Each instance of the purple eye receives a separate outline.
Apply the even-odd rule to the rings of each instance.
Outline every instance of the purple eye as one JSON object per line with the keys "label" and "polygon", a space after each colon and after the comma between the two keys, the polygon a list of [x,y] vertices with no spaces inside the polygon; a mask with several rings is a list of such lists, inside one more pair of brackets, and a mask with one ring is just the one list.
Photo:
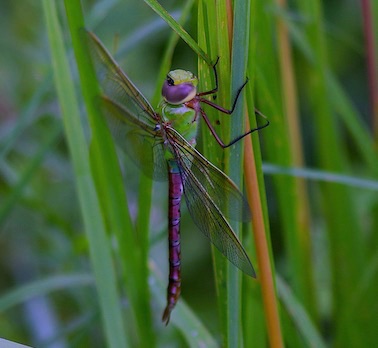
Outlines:
{"label": "purple eye", "polygon": [[162,92],[163,97],[168,103],[176,105],[181,104],[187,102],[191,100],[195,97],[196,93],[196,88],[193,84],[189,82],[176,85],[174,85],[174,81],[168,77],[165,81],[163,85]]}

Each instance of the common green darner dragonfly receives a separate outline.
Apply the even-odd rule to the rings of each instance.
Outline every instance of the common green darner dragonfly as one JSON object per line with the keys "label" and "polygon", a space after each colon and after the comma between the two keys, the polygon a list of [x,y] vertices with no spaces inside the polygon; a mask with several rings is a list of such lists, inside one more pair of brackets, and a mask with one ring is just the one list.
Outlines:
{"label": "common green darner dragonfly", "polygon": [[205,103],[225,113],[231,114],[235,106],[238,97],[244,85],[239,90],[231,111],[225,109],[202,97],[217,92],[218,85],[215,66],[216,87],[211,91],[197,93],[198,80],[190,71],[178,70],[169,72],[162,88],[163,101],[156,112],[114,60],[100,41],[94,34],[87,32],[89,49],[103,93],[101,98],[104,114],[112,134],[118,144],[130,157],[146,175],[157,180],[169,180],[169,210],[168,214],[169,224],[169,282],[167,292],[167,305],[164,311],[162,320],[168,325],[171,312],[179,298],[181,290],[180,247],[180,207],[182,195],[184,195],[188,210],[197,226],[210,240],[232,263],[246,274],[255,277],[255,272],[246,252],[225,217],[241,221],[248,221],[250,217],[249,207],[243,196],[231,179],[202,156],[195,148],[199,117],[202,115],[217,141],[224,147],[231,145],[253,130],[235,139],[229,144],[224,144],[216,134],[200,104]]}

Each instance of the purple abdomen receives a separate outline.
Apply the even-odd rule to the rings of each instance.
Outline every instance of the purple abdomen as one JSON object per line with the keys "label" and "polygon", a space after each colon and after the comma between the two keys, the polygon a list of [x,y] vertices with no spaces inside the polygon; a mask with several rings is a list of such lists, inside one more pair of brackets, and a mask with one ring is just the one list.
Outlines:
{"label": "purple abdomen", "polygon": [[168,233],[169,253],[169,282],[167,290],[167,305],[164,311],[162,319],[167,325],[169,321],[171,312],[178,300],[181,290],[181,275],[180,244],[180,206],[183,189],[182,180],[179,172],[173,170],[169,172],[169,200],[168,219],[169,229]]}

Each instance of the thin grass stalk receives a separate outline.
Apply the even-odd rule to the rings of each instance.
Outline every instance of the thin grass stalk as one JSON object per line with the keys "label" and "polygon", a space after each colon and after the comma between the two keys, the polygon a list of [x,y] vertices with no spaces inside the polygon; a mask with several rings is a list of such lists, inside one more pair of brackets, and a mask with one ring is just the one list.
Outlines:
{"label": "thin grass stalk", "polygon": [[[316,302],[314,298],[314,286],[311,257],[310,226],[310,216],[306,182],[304,179],[298,178],[293,182],[296,199],[296,206],[294,212],[297,228],[296,230],[298,243],[286,243],[289,249],[291,245],[297,249],[287,255],[296,255],[289,262],[297,265],[298,271],[293,273],[292,279],[298,296],[310,312],[312,317],[316,317]],[[292,57],[288,32],[288,26],[282,16],[277,16],[277,39],[280,67],[283,98],[283,106],[287,121],[288,137],[288,144],[290,148],[293,167],[303,167],[304,163],[303,154],[303,142],[300,129],[300,123],[298,111],[298,103]],[[281,11],[281,13],[285,13],[286,5],[286,0],[275,0]]]}
{"label": "thin grass stalk", "polygon": [[367,69],[369,88],[369,92],[371,113],[373,132],[375,139],[376,148],[378,148],[378,77],[377,58],[376,52],[378,48],[376,44],[373,25],[373,16],[371,2],[370,0],[361,0],[362,13],[363,19],[363,24],[365,39]]}
{"label": "thin grass stalk", "polygon": [[[276,296],[273,273],[268,244],[266,237],[266,231],[262,206],[261,204],[260,189],[261,186],[258,179],[257,175],[255,159],[253,149],[252,137],[245,138],[244,155],[244,166],[247,196],[251,207],[253,231],[259,272],[259,278],[261,285],[266,318],[268,336],[271,347],[277,348],[284,347],[279,315],[278,304]],[[246,126],[248,130],[250,125],[247,117],[246,122]]]}
{"label": "thin grass stalk", "polygon": [[162,7],[158,1],[154,0],[144,0],[164,21],[187,43],[189,47],[191,47],[196,54],[200,57],[210,66],[212,63],[211,59],[194,40],[183,28],[177,24],[177,23],[167,11]]}

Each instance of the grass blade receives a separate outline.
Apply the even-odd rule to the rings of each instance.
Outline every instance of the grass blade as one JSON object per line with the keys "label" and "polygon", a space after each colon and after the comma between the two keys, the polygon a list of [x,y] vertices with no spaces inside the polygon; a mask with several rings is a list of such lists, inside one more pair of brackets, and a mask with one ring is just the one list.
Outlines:
{"label": "grass blade", "polygon": [[188,44],[188,46],[192,48],[195,53],[205,61],[209,65],[213,64],[210,57],[206,54],[194,40],[172,17],[160,4],[160,3],[155,0],[143,0],[163,19],[164,19],[171,28]]}
{"label": "grass blade", "polygon": [[43,3],[51,48],[55,82],[62,111],[64,127],[76,176],[76,180],[78,195],[90,248],[91,257],[99,298],[100,306],[104,322],[105,333],[110,347],[128,347],[123,327],[120,300],[116,287],[116,277],[110,251],[110,246],[106,234],[98,197],[95,188],[91,173],[87,146],[85,141],[84,134],[80,121],[78,106],[75,96],[70,71],[63,44],[62,35],[58,21],[54,2],[46,0]]}

